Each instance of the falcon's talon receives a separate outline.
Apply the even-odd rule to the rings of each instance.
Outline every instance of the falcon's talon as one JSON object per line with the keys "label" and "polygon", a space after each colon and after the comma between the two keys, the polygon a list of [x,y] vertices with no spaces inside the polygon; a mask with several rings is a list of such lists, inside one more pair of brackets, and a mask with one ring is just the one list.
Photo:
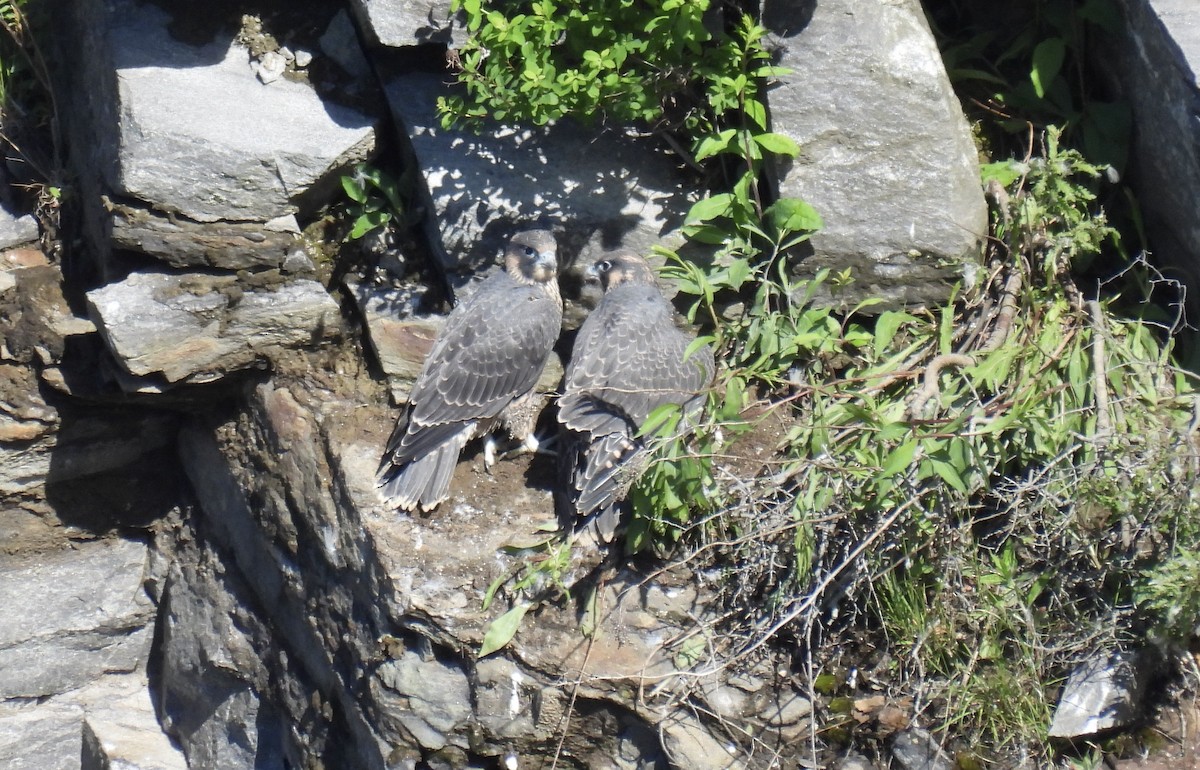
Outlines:
{"label": "falcon's talon", "polygon": [[485,439],[484,446],[484,456],[483,460],[485,472],[491,475],[491,468],[496,464],[497,458],[496,450],[497,444],[493,437],[490,435]]}
{"label": "falcon's talon", "polygon": [[500,455],[500,459],[507,460],[523,454],[538,454],[555,457],[558,452],[550,448],[557,442],[557,436],[552,435],[545,438],[540,438],[535,434],[531,433],[521,442]]}

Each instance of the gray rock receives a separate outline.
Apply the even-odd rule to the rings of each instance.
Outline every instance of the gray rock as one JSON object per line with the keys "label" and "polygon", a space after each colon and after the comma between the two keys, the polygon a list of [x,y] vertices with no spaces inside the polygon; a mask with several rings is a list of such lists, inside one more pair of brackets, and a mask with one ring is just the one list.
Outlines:
{"label": "gray rock", "polygon": [[733,744],[726,745],[716,740],[710,731],[694,717],[685,713],[677,713],[667,719],[660,725],[664,749],[673,767],[686,768],[690,770],[728,770],[744,767],[744,759]]}
{"label": "gray rock", "polygon": [[791,70],[768,95],[773,130],[791,136],[800,146],[800,154],[779,179],[780,195],[805,199],[819,211],[826,226],[811,239],[812,255],[803,263],[805,274],[822,267],[852,268],[856,281],[849,291],[852,300],[878,296],[894,304],[938,303],[946,298],[950,285],[961,278],[961,263],[978,261],[988,222],[973,140],[918,0],[831,0],[818,3],[766,3],[764,24],[777,35],[772,42],[780,47],[780,65]]}
{"label": "gray rock", "polygon": [[315,271],[315,265],[307,253],[302,248],[295,248],[288,253],[281,266],[282,271],[286,274],[293,275],[312,275]]}
{"label": "gray rock", "polygon": [[118,539],[79,544],[75,551],[62,551],[18,557],[4,557],[0,577],[0,698],[40,698],[79,688],[108,672],[133,671],[145,661],[150,641],[149,627],[154,610],[142,587],[148,550],[143,543]]}
{"label": "gray rock", "polygon": [[4,206],[0,205],[0,250],[34,242],[38,240],[40,232],[36,219],[31,215],[27,214],[18,216],[13,214]]}
{"label": "gray rock", "polygon": [[227,574],[224,563],[206,546],[195,542],[195,531],[185,532],[185,541],[174,550],[167,574],[161,634],[160,687],[161,718],[168,733],[180,743],[191,767],[217,768],[258,767],[273,770],[283,767],[279,714],[259,696],[269,677],[262,645],[268,634],[261,621],[245,608],[245,589],[236,576]]}
{"label": "gray rock", "polygon": [[323,102],[309,85],[283,80],[266,89],[256,81],[243,48],[218,41],[201,49],[177,43],[166,29],[170,17],[155,6],[120,2],[113,3],[107,33],[115,72],[97,71],[97,77],[116,77],[121,119],[116,174],[108,180],[112,189],[198,221],[265,220],[297,210],[297,199],[335,169],[366,158],[374,148],[374,132],[371,119],[339,105]]}
{"label": "gray rock", "polygon": [[266,51],[259,57],[254,68],[256,76],[265,86],[280,80],[287,68],[288,60],[282,52],[272,51]]}
{"label": "gray rock", "polygon": [[461,14],[451,14],[449,0],[425,0],[421,2],[411,2],[399,0],[351,0],[350,7],[362,26],[370,43],[390,47],[402,47],[428,43],[443,43],[454,46],[462,43],[465,38],[465,31]]}
{"label": "gray rock", "polygon": [[875,766],[871,762],[861,755],[855,753],[851,753],[841,758],[833,765],[833,770],[875,770]]}
{"label": "gray rock", "polygon": [[440,75],[409,75],[389,78],[385,85],[388,102],[423,173],[425,206],[432,216],[430,239],[457,292],[463,283],[484,273],[495,261],[507,239],[518,226],[539,223],[559,230],[560,266],[570,273],[574,258],[623,245],[646,255],[655,244],[678,248],[683,241],[677,230],[698,194],[674,157],[648,140],[606,131],[596,134],[566,120],[544,130],[486,124],[480,132],[443,129],[435,108],[437,96],[450,93]]}
{"label": "gray rock", "polygon": [[345,10],[339,10],[332,19],[319,41],[322,52],[332,60],[347,73],[357,79],[365,79],[371,76],[372,72],[371,64],[363,53],[353,21]]}
{"label": "gray rock", "polygon": [[1150,672],[1147,655],[1131,652],[1118,652],[1108,656],[1096,657],[1076,667],[1068,678],[1056,707],[1048,733],[1051,738],[1071,739],[1089,736],[1133,723],[1142,716],[1142,699]]}
{"label": "gray rock", "polygon": [[85,713],[82,729],[83,743],[83,769],[91,770],[187,770],[188,766],[181,751],[173,745],[158,723],[147,678],[144,674],[122,676],[107,676],[81,691],[71,694],[71,701],[81,704]]}
{"label": "gray rock", "polygon": [[1119,0],[1122,19],[1114,36],[1098,35],[1095,61],[1132,109],[1132,141],[1127,178],[1137,195],[1139,208],[1145,219],[1147,236],[1155,258],[1191,287],[1186,298],[1194,313],[1200,284],[1200,224],[1195,215],[1195,201],[1200,198],[1200,126],[1195,118],[1200,109],[1200,24],[1194,3],[1189,0]]}
{"label": "gray rock", "polygon": [[935,739],[925,730],[913,727],[897,733],[891,739],[890,748],[893,759],[905,770],[954,770],[956,765],[946,754]]}
{"label": "gray rock", "polygon": [[238,270],[259,267],[282,267],[291,253],[299,248],[299,240],[294,232],[285,227],[288,220],[295,226],[294,216],[265,223],[221,222],[204,224],[173,216],[167,216],[144,207],[110,202],[112,244],[119,248],[148,254],[174,267],[209,267],[227,270]]}
{"label": "gray rock", "polygon": [[542,714],[561,711],[565,706],[554,701],[561,699],[560,691],[554,688],[545,687],[522,671],[514,662],[498,656],[490,656],[477,662],[475,669],[474,693],[476,718],[489,734],[500,739],[526,739],[552,736],[552,726],[548,720],[538,718]]}
{"label": "gray rock", "polygon": [[273,349],[303,347],[338,325],[338,306],[319,283],[309,280],[294,280],[266,290],[243,289],[233,276],[182,275],[163,273],[133,273],[123,281],[87,292],[89,311],[113,354],[125,370],[140,377],[160,373],[168,382],[213,380],[232,370],[245,368],[269,356]]}
{"label": "gray rock", "polygon": [[[231,559],[226,564],[228,583],[239,574],[255,597],[236,606],[263,609],[238,622],[243,629],[260,622],[319,687],[320,705],[302,709],[295,696],[314,692],[296,683],[294,669],[253,680],[261,709],[271,702],[314,734],[350,733],[365,766],[406,766],[416,755],[459,767],[468,757],[545,757],[555,750],[572,695],[579,695],[563,751],[581,766],[608,766],[621,751],[634,757],[619,767],[657,767],[659,727],[682,767],[736,767],[745,758],[738,746],[724,744],[726,732],[688,716],[653,711],[673,686],[692,687],[693,678],[675,679],[681,605],[702,619],[712,615],[688,590],[643,599],[644,575],[622,573],[607,580],[596,602],[595,638],[582,640],[576,603],[549,603],[527,618],[510,646],[483,661],[472,660],[488,626],[510,603],[506,595],[485,611],[480,603],[488,585],[523,561],[504,547],[533,534],[554,515],[551,498],[525,481],[527,469],[514,460],[487,476],[465,457],[453,483],[451,499],[430,516],[403,516],[383,506],[375,486],[374,470],[394,417],[381,384],[359,380],[346,390],[326,388],[321,372],[282,373],[253,390],[241,414],[216,427],[189,426],[180,433],[180,453],[204,514],[204,527]],[[247,682],[237,657],[212,651],[205,653],[216,664],[186,677],[195,683]],[[218,636],[238,638],[215,622],[229,611],[203,591],[194,601],[214,604],[213,619],[198,611],[182,629],[216,623]],[[756,739],[779,742],[783,733],[761,723],[751,725]],[[242,718],[233,709],[214,718],[231,735]],[[221,692],[183,712],[213,713]],[[643,708],[636,699],[652,681],[655,702]],[[491,490],[502,479],[511,486],[502,498]],[[288,757],[320,756],[307,745]],[[576,680],[585,671],[576,691],[561,684]]]}
{"label": "gray rock", "polygon": [[84,209],[84,235],[105,277],[109,274],[109,215],[104,198],[139,201],[153,208],[198,222],[263,222],[286,213],[314,211],[339,192],[338,175],[343,169],[370,156],[376,143],[372,117],[321,98],[309,84],[283,79],[265,88],[254,75],[247,51],[224,37],[199,48],[181,43],[168,32],[170,18],[158,5],[122,0],[85,0],[70,5],[63,17],[59,42],[66,100],[60,108],[73,149],[71,159]]}
{"label": "gray rock", "polygon": [[370,682],[385,713],[385,718],[396,723],[426,749],[440,750],[452,742],[452,734],[459,731],[472,718],[471,690],[466,672],[459,665],[442,663],[436,659],[426,660],[418,653],[407,651],[398,658],[383,663]]}
{"label": "gray rock", "polygon": [[49,703],[45,704],[0,704],[0,765],[8,770],[80,770],[82,750],[82,709],[77,706]]}
{"label": "gray rock", "polygon": [[764,703],[760,704],[758,711],[760,717],[769,725],[776,728],[793,728],[801,726],[801,722],[812,714],[812,704],[807,698],[787,687],[772,691]]}

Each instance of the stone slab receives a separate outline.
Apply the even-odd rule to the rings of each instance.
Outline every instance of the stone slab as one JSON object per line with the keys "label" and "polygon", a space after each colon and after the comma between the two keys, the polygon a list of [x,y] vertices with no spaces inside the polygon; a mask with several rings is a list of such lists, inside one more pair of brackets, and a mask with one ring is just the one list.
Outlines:
{"label": "stone slab", "polygon": [[571,270],[577,260],[586,266],[588,255],[624,246],[647,255],[656,243],[672,249],[683,244],[678,229],[699,192],[663,144],[615,131],[591,132],[567,120],[547,128],[522,128],[486,123],[479,133],[466,129],[444,129],[436,112],[436,97],[451,93],[442,75],[417,74],[391,77],[384,83],[388,102],[424,180],[423,196],[433,219],[430,236],[436,254],[455,286],[493,266],[510,234],[530,224],[553,228],[559,237],[560,273]]}
{"label": "stone slab", "polygon": [[780,174],[780,195],[805,199],[819,211],[826,226],[811,239],[812,254],[802,267],[809,274],[820,268],[851,269],[857,282],[848,290],[853,300],[876,296],[901,305],[937,303],[947,298],[951,284],[961,279],[963,262],[978,262],[988,223],[974,143],[918,0],[824,0],[818,3],[767,3],[763,23],[775,34],[769,42],[780,50],[780,66],[790,69],[767,94],[774,131],[788,135],[800,145],[800,155]]}
{"label": "stone slab", "polygon": [[0,766],[8,770],[81,770],[83,710],[78,706],[55,704],[0,704]]}
{"label": "stone slab", "polygon": [[1115,34],[1096,36],[1094,63],[1105,72],[1117,95],[1127,101],[1132,113],[1133,130],[1126,178],[1137,196],[1153,261],[1168,277],[1182,280],[1188,287],[1186,298],[1190,314],[1200,310],[1200,220],[1194,215],[1200,192],[1200,12],[1191,0],[1118,0],[1122,20]]}
{"label": "stone slab", "polygon": [[451,3],[447,0],[427,0],[423,2],[410,2],[406,0],[351,0],[349,6],[365,32],[368,40],[375,44],[387,47],[402,47],[433,43],[442,43],[452,46],[461,44],[465,39],[465,30],[461,14],[451,13]]}
{"label": "stone slab", "polygon": [[134,671],[147,657],[153,608],[143,589],[147,550],[145,544],[130,540],[116,539],[79,544],[75,549],[0,558],[0,698],[34,698],[50,696],[78,688],[110,671]]}
{"label": "stone slab", "polygon": [[108,0],[107,44],[115,72],[95,74],[116,79],[120,118],[117,162],[109,167],[109,186],[115,191],[199,221],[240,220],[265,221],[298,210],[298,199],[333,170],[367,158],[374,147],[373,120],[353,110],[321,99],[310,85],[281,78],[266,86],[255,76],[247,49],[223,39],[199,48],[180,43],[169,34],[170,16],[155,5]]}
{"label": "stone slab", "polygon": [[170,384],[185,380],[209,381],[266,358],[274,348],[300,348],[337,326],[340,314],[336,303],[317,281],[307,280],[288,281],[260,289],[242,288],[235,277],[148,273],[133,273],[124,280],[87,292],[89,311],[118,362],[132,375],[161,374]]}

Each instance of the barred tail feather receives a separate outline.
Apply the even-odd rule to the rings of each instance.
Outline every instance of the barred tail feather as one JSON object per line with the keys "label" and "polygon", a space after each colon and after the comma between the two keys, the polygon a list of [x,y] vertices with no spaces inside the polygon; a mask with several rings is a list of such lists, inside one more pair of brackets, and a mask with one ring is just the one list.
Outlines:
{"label": "barred tail feather", "polygon": [[397,509],[411,511],[419,509],[427,512],[449,497],[449,487],[460,453],[470,436],[470,430],[463,430],[453,436],[429,453],[404,465],[390,465],[380,473],[378,486],[389,505]]}
{"label": "barred tail feather", "polygon": [[636,478],[637,462],[632,462],[641,451],[641,442],[618,432],[588,439],[579,434],[569,433],[569,445],[560,449],[560,482],[555,504],[561,527],[601,543],[612,542],[620,525],[625,506],[623,500],[631,482]]}

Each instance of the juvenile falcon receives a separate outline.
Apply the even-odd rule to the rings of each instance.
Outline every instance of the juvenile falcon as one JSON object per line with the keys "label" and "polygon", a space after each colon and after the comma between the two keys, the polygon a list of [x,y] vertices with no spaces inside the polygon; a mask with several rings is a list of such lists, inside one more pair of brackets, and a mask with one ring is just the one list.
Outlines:
{"label": "juvenile falcon", "polygon": [[537,447],[533,429],[544,398],[533,391],[560,332],[563,308],[557,281],[556,241],[548,230],[531,230],[513,235],[505,250],[503,268],[483,281],[471,296],[449,314],[412,389],[407,407],[391,434],[378,469],[378,485],[390,505],[401,510],[430,510],[448,497],[449,484],[461,451],[472,436],[486,435],[485,462],[489,467],[495,461],[495,445],[489,434],[499,424],[531,450]]}
{"label": "juvenile falcon", "polygon": [[605,294],[578,331],[557,409],[562,441],[556,506],[561,523],[577,531],[588,529],[603,542],[611,541],[621,520],[619,506],[629,488],[643,470],[646,447],[637,435],[643,422],[656,409],[665,404],[683,404],[686,411],[698,408],[703,400],[700,392],[710,382],[714,371],[713,351],[706,345],[684,358],[693,337],[675,326],[673,308],[659,292],[648,262],[632,252],[620,251],[604,256],[587,271],[599,278]]}

